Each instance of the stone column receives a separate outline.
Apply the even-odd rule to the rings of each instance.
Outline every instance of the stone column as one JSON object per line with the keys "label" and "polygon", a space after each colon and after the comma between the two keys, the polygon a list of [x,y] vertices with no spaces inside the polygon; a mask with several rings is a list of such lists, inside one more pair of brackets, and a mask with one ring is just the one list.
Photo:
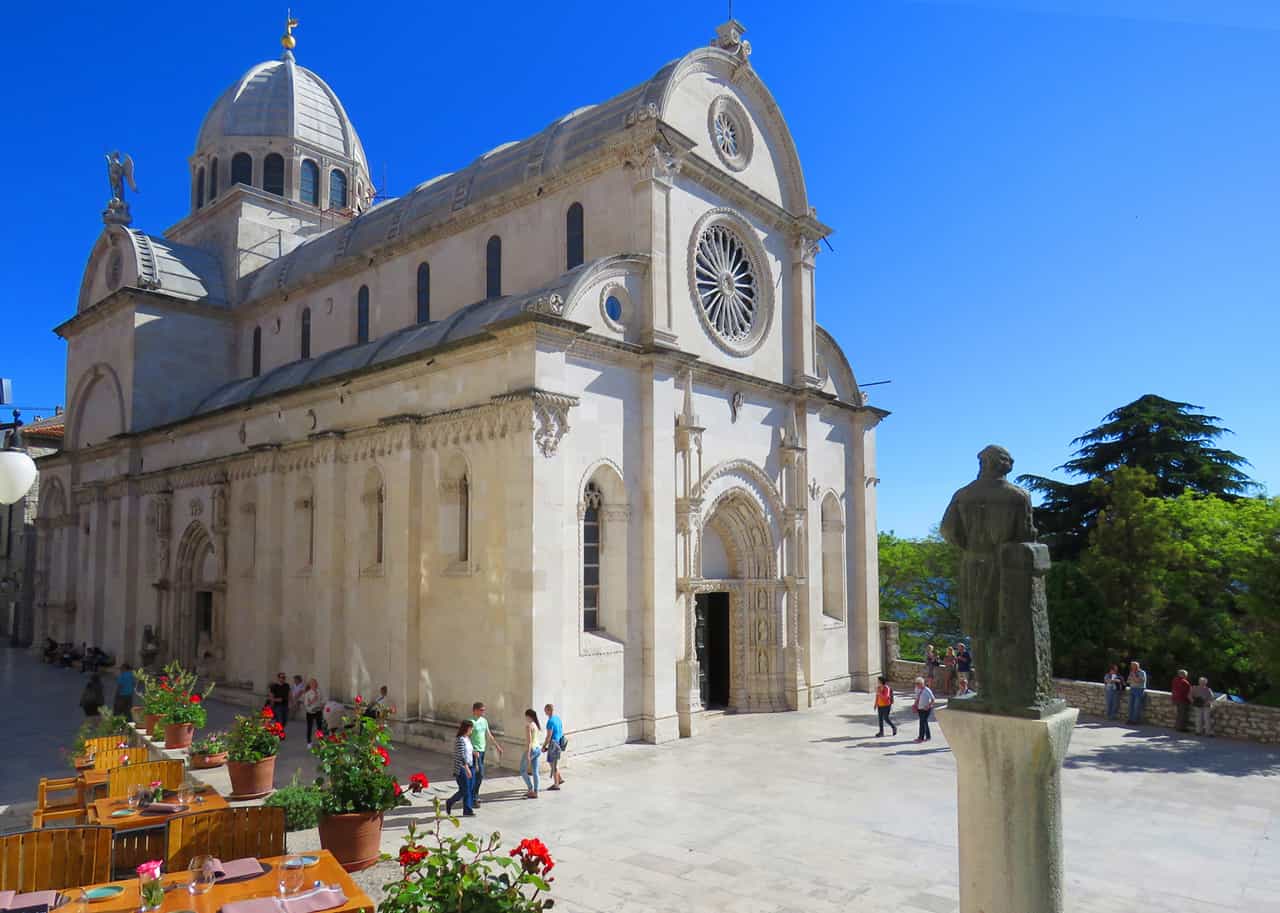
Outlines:
{"label": "stone column", "polygon": [[937,718],[955,757],[957,767],[960,892],[960,913],[1060,913],[1063,909],[1063,867],[1060,772],[1078,712],[1071,707],[1038,719],[953,710],[940,711]]}

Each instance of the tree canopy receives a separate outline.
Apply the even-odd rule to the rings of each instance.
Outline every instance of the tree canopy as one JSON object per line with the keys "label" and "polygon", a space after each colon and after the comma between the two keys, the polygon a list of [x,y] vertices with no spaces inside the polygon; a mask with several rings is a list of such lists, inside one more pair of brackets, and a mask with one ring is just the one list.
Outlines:
{"label": "tree canopy", "polygon": [[1142,470],[1153,479],[1150,495],[1163,498],[1176,497],[1187,491],[1229,499],[1249,494],[1256,486],[1242,468],[1249,464],[1242,456],[1214,445],[1222,435],[1232,433],[1221,425],[1219,416],[1199,414],[1203,407],[1148,394],[1107,414],[1100,425],[1071,441],[1076,456],[1056,468],[1082,480],[1066,482],[1031,474],[1018,476],[1018,482],[1040,495],[1043,501],[1036,509],[1036,520],[1044,541],[1053,549],[1055,558],[1077,557],[1086,545],[1102,505],[1100,491],[1091,484],[1097,479],[1108,479],[1121,467]]}
{"label": "tree canopy", "polygon": [[903,657],[923,657],[925,643],[955,643],[961,636],[960,616],[955,594],[959,563],[959,550],[943,541],[935,529],[928,538],[922,539],[904,539],[887,532],[879,534],[879,572],[881,619],[899,622],[899,644]]}

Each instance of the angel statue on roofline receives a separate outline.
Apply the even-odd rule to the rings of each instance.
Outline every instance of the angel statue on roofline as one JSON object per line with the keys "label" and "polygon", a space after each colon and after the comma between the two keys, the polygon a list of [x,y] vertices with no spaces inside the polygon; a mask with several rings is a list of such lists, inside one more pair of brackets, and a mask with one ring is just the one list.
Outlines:
{"label": "angel statue on roofline", "polygon": [[106,155],[108,174],[112,195],[104,215],[106,221],[127,224],[131,221],[128,204],[125,200],[125,184],[135,193],[139,192],[134,179],[134,167],[132,158],[127,154],[123,155],[117,150]]}

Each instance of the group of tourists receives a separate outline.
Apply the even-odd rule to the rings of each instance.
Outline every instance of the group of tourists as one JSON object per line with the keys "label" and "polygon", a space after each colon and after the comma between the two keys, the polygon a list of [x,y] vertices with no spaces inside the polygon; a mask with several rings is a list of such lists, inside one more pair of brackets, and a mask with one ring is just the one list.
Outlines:
{"label": "group of tourists", "polygon": [[926,645],[924,682],[930,689],[949,697],[964,694],[970,692],[972,681],[972,656],[966,644],[959,642],[952,646],[946,647],[945,653],[940,655],[932,644]]}
{"label": "group of tourists", "polygon": [[[291,679],[281,671],[269,686],[264,709],[270,710],[276,721],[284,728],[291,719],[304,719],[306,728],[306,744],[311,747],[315,734],[325,735],[338,726],[346,712],[346,706],[338,701],[326,700],[315,676],[304,681],[303,676],[295,674]],[[359,705],[360,716],[380,717],[395,710],[389,702],[389,693],[386,685],[382,685],[376,697]]]}
{"label": "group of tourists", "polygon": [[[929,719],[936,705],[936,696],[925,677],[916,677],[914,684],[914,697],[911,708],[918,718],[918,734],[913,743],[918,744],[932,740]],[[898,725],[890,718],[895,699],[894,691],[885,676],[879,676],[873,704],[877,712],[878,724],[877,738],[884,736],[885,725],[890,726],[893,737],[898,734]]]}
{"label": "group of tourists", "polygon": [[[454,806],[461,801],[464,816],[473,816],[480,805],[479,792],[485,776],[485,761],[490,739],[490,730],[484,702],[478,701],[473,704],[472,717],[460,722],[457,729],[453,759],[453,772],[458,791],[446,802],[446,812],[451,815]],[[559,770],[559,761],[568,744],[562,722],[551,703],[544,706],[546,725],[544,731],[536,711],[531,708],[525,711],[524,747],[519,770],[526,789],[525,799],[539,798],[541,756],[545,754],[549,765],[551,780],[550,790],[559,790],[565,781]],[[495,738],[492,743],[500,759],[504,749]]]}
{"label": "group of tourists", "polygon": [[[1190,731],[1192,717],[1197,734],[1213,737],[1212,724],[1212,705],[1218,698],[1210,687],[1208,677],[1201,676],[1193,687],[1186,669],[1178,669],[1171,683],[1170,694],[1175,713],[1175,730],[1182,732]],[[1104,677],[1106,718],[1113,720],[1118,718],[1122,691],[1128,690],[1128,709],[1127,722],[1134,726],[1141,722],[1148,681],[1148,672],[1136,660],[1129,663],[1127,675],[1121,675],[1118,664],[1111,664]]]}

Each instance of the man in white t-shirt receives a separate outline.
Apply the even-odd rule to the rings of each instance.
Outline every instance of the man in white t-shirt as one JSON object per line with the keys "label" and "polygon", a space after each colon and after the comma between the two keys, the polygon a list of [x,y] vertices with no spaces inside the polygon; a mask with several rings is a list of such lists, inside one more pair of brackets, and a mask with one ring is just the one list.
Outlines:
{"label": "man in white t-shirt", "polygon": [[919,716],[919,734],[913,743],[921,743],[931,740],[931,734],[929,724],[929,717],[934,707],[935,696],[922,677],[917,677],[915,681],[915,700],[913,706]]}

